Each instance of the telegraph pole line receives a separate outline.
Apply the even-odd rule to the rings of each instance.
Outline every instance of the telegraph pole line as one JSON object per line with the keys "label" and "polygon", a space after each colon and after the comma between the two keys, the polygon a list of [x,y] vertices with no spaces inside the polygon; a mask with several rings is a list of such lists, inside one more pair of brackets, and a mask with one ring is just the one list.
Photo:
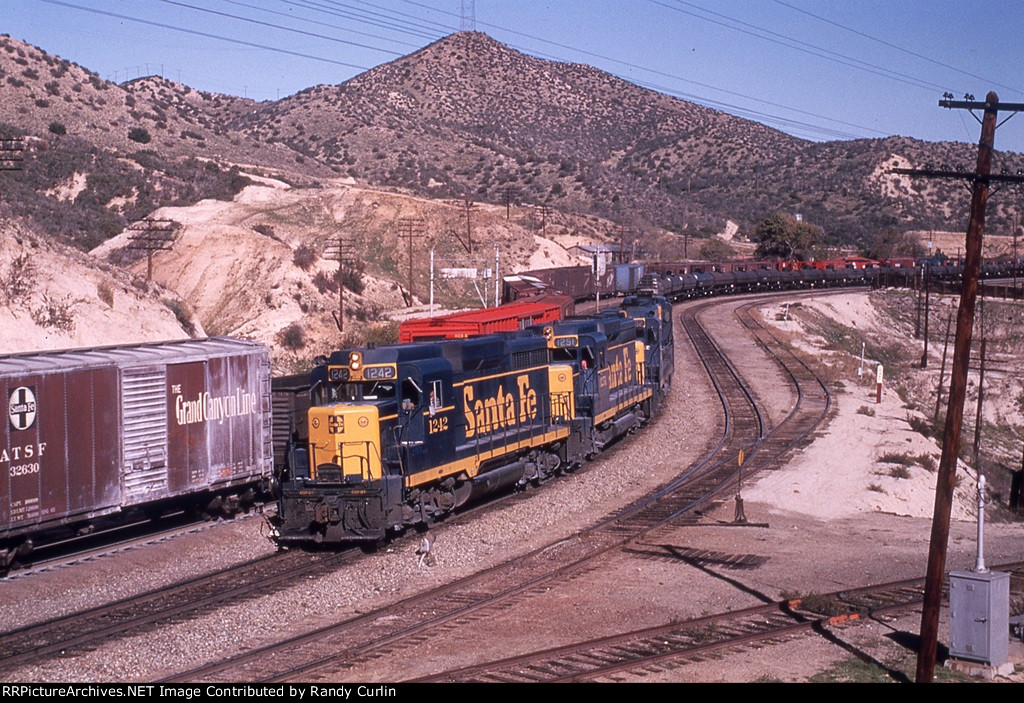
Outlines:
{"label": "telegraph pole line", "polygon": [[506,186],[504,190],[506,209],[506,219],[507,221],[511,219],[511,205],[513,201],[513,196],[515,195],[514,188],[510,186]]}
{"label": "telegraph pole line", "polygon": [[144,219],[132,222],[127,229],[129,233],[129,243],[126,248],[132,250],[145,251],[147,256],[147,282],[152,281],[152,264],[154,252],[172,250],[178,228],[178,223],[172,220],[162,219]]}
{"label": "telegraph pole line", "polygon": [[446,230],[446,234],[452,235],[463,247],[468,253],[472,254],[472,234],[471,211],[474,206],[473,201],[467,196],[463,202],[465,221],[465,237],[458,230],[454,228]]}
{"label": "telegraph pole line", "polygon": [[626,254],[625,241],[628,232],[631,236],[633,232],[632,228],[627,229],[624,224],[620,223],[620,230],[618,264],[626,263]]}
{"label": "telegraph pole line", "polygon": [[20,137],[0,138],[0,171],[19,171],[23,169],[25,145],[24,138]]}
{"label": "telegraph pole line", "polygon": [[329,241],[325,249],[324,258],[338,261],[337,279],[339,296],[339,304],[338,311],[335,317],[336,325],[340,333],[344,333],[344,267],[355,265],[355,258],[352,251],[351,244],[342,234]]}
{"label": "telegraph pole line", "polygon": [[921,360],[921,369],[927,368],[928,362],[929,330],[930,308],[930,267],[926,264],[924,268],[923,274],[925,294],[924,317],[924,348]]}
{"label": "telegraph pole line", "polygon": [[947,355],[950,337],[952,317],[952,306],[950,306],[947,316],[947,322],[945,334],[942,360],[938,385],[935,410],[933,418],[933,422],[937,423],[941,407],[941,403],[943,384],[946,369]]}
{"label": "telegraph pole line", "polygon": [[948,92],[939,103],[940,107],[970,110],[975,117],[973,110],[984,110],[976,167],[973,172],[927,169],[892,169],[897,173],[924,177],[966,179],[971,183],[972,196],[970,218],[966,239],[966,255],[957,321],[948,405],[937,483],[920,635],[920,647],[915,681],[922,683],[933,681],[937,647],[938,629],[957,456],[959,452],[975,305],[977,295],[983,233],[990,182],[1024,183],[1024,176],[992,175],[991,169],[999,109],[1015,114],[1024,109],[1024,104],[1000,104],[996,92],[989,92],[984,102],[975,102],[973,96],[965,95],[964,101],[954,101]]}
{"label": "telegraph pole line", "polygon": [[1013,234],[1013,284],[1015,291],[1015,296],[1017,295],[1016,291],[1017,285],[1017,272],[1019,265],[1017,253],[1017,242],[1019,222],[1018,221],[1019,216],[1016,212],[1014,215]]}
{"label": "telegraph pole line", "polygon": [[409,294],[409,303],[411,306],[414,289],[413,284],[413,240],[417,238],[421,238],[425,237],[425,220],[418,218],[401,218],[398,223],[399,231],[399,238],[404,237],[407,239],[408,253],[408,279],[407,283]]}
{"label": "telegraph pole line", "polygon": [[[16,137],[6,138],[0,138],[0,172],[7,171],[19,171],[23,170],[24,154],[25,146],[23,137]],[[2,196],[2,191],[0,191],[0,196]]]}

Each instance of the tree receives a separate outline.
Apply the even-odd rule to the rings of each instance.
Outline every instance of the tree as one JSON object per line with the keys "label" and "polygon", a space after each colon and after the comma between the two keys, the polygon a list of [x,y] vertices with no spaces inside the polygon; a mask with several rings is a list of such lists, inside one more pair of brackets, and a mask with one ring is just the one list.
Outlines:
{"label": "tree", "polygon": [[758,244],[756,255],[764,258],[788,260],[804,260],[808,259],[822,235],[821,228],[798,220],[792,215],[779,211],[767,216],[757,223],[754,236]]}
{"label": "tree", "polygon": [[709,261],[727,261],[735,258],[735,251],[724,241],[716,236],[701,243],[698,252],[698,256],[702,259]]}
{"label": "tree", "polygon": [[870,258],[881,260],[885,259],[907,257],[919,258],[925,254],[924,248],[919,240],[907,232],[892,228],[888,228],[875,235],[871,247],[864,253]]}

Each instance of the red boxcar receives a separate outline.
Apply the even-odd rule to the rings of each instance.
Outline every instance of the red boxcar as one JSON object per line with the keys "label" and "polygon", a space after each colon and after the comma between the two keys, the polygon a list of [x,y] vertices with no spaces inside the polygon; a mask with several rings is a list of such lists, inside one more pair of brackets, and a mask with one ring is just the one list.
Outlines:
{"label": "red boxcar", "polygon": [[90,519],[135,507],[154,508],[185,496],[231,493],[271,479],[272,469],[269,354],[264,346],[244,340],[219,338],[155,344],[0,356],[0,395],[7,404],[8,416],[0,440],[0,566],[28,535],[51,527],[88,524]]}
{"label": "red boxcar", "polygon": [[540,295],[521,299],[497,307],[466,311],[430,318],[418,318],[405,321],[400,325],[399,338],[400,343],[434,341],[445,339],[462,339],[478,335],[519,330],[535,324],[543,324],[563,319],[574,312],[574,301],[569,296]]}

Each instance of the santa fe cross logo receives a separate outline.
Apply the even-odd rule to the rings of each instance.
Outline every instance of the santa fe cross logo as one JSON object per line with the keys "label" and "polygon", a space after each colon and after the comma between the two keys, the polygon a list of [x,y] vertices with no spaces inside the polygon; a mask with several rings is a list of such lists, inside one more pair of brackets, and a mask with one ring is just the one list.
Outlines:
{"label": "santa fe cross logo", "polygon": [[11,392],[8,405],[10,426],[12,430],[26,430],[32,427],[35,421],[37,408],[34,387],[18,387]]}

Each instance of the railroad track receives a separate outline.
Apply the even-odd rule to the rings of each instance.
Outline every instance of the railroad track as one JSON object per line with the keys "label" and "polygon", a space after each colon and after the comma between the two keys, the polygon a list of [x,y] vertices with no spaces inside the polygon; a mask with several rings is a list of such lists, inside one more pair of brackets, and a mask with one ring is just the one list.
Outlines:
{"label": "railroad track", "polygon": [[713,380],[726,415],[726,424],[721,441],[706,457],[648,497],[570,537],[507,562],[386,607],[164,679],[168,682],[269,681],[328,679],[342,674],[357,664],[416,645],[433,636],[503,612],[536,595],[548,592],[553,584],[577,578],[601,566],[600,557],[615,552],[656,529],[672,523],[731,484],[737,475],[736,458],[742,449],[749,457],[745,470],[748,474],[781,458],[777,455],[808,435],[825,416],[827,401],[820,407],[799,403],[792,413],[814,417],[782,424],[773,431],[766,431],[763,418],[750,389],[700,323],[698,315],[720,300],[696,305],[684,312],[683,323]]}
{"label": "railroad track", "polygon": [[168,620],[186,615],[191,616],[259,593],[264,594],[283,587],[296,580],[329,572],[353,556],[353,551],[330,554],[310,554],[302,552],[279,552],[208,574],[62,617],[0,633],[0,670],[9,670],[14,667],[87,645],[95,646],[105,641],[131,634],[135,635]]}
{"label": "railroad track", "polygon": [[[817,596],[813,599],[781,601],[730,612],[622,633],[483,664],[460,668],[417,680],[421,682],[571,682],[600,680],[626,673],[641,676],[661,671],[668,665],[676,665],[705,658],[710,654],[741,648],[758,643],[782,641],[833,626],[856,623],[861,620],[920,608],[924,591],[924,578],[890,582]],[[1001,571],[1011,571],[1018,586],[1014,595],[1021,595],[1019,584],[1024,573],[1024,561],[995,567]]]}

